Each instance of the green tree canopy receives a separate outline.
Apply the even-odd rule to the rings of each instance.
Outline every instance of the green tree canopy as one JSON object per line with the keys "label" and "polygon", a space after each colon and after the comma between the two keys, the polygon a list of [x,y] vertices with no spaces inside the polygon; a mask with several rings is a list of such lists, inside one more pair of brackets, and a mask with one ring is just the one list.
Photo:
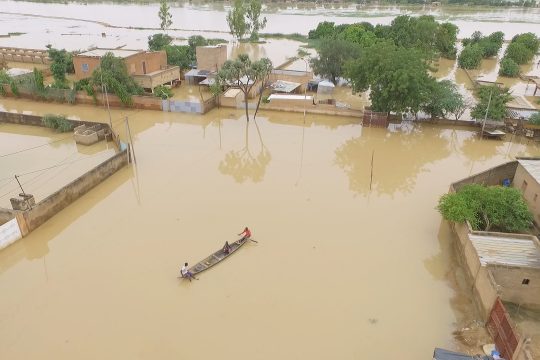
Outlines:
{"label": "green tree canopy", "polygon": [[101,87],[102,85],[106,86],[107,90],[118,96],[121,102],[125,105],[132,105],[132,95],[142,94],[143,90],[128,73],[126,66],[123,60],[114,56],[111,52],[107,52],[101,59],[100,67],[95,69],[92,75],[92,85]]}
{"label": "green tree canopy", "polygon": [[263,29],[266,25],[267,21],[266,17],[261,17],[262,4],[261,0],[246,0],[245,9],[245,14],[250,34],[250,41],[257,41],[259,38],[259,31]]}
{"label": "green tree canopy", "polygon": [[360,55],[360,46],[355,43],[351,43],[342,39],[336,39],[326,38],[321,40],[318,52],[318,57],[311,59],[311,63],[314,73],[330,80],[335,84],[337,83],[338,79],[344,75],[344,69],[346,62],[355,58]]}
{"label": "green tree canopy", "polygon": [[[474,107],[471,112],[472,119],[483,120],[486,115],[486,111],[488,111],[486,119],[502,121],[506,115],[506,103],[510,101],[512,97],[508,88],[501,89],[496,86],[482,86],[478,89],[477,94],[479,101]],[[487,108],[489,103],[489,109]]]}
{"label": "green tree canopy", "polygon": [[433,78],[429,85],[429,90],[427,93],[427,100],[422,106],[422,110],[433,118],[446,118],[451,114],[456,114],[464,105],[464,98],[459,92],[455,83],[448,80],[435,81]]}
{"label": "green tree canopy", "polygon": [[474,230],[482,230],[487,231],[494,230],[506,232],[522,232],[527,230],[532,224],[533,217],[526,204],[519,190],[511,187],[491,186],[487,187],[479,184],[471,184],[465,186],[455,193],[444,194],[439,200],[438,210],[446,220],[457,222],[464,222],[468,220]]}
{"label": "green tree canopy", "polygon": [[535,34],[528,32],[530,33],[519,34],[513,37],[512,42],[513,43],[515,42],[523,44],[526,47],[534,54],[535,54],[539,51],[540,47],[540,40]]}
{"label": "green tree canopy", "polygon": [[148,37],[148,46],[150,51],[158,51],[162,50],[168,45],[172,42],[172,38],[169,35],[165,34],[155,34]]}
{"label": "green tree canopy", "polygon": [[528,120],[530,124],[536,125],[540,125],[540,112],[536,112],[530,116]]}
{"label": "green tree canopy", "polygon": [[172,15],[170,12],[170,8],[167,2],[167,0],[160,0],[160,6],[158,14],[158,16],[160,20],[160,28],[165,31],[172,25]]}
{"label": "green tree canopy", "polygon": [[69,88],[69,84],[66,77],[66,73],[73,73],[74,69],[72,57],[72,54],[68,52],[64,49],[60,50],[53,48],[48,44],[48,55],[51,60],[50,69],[54,79],[53,87],[65,89]]}
{"label": "green tree canopy", "polygon": [[230,31],[230,32],[235,38],[239,40],[243,38],[245,34],[249,31],[248,23],[246,21],[246,7],[243,0],[235,0],[233,6],[229,11],[226,18]]}
{"label": "green tree canopy", "polygon": [[513,60],[510,58],[505,57],[501,60],[500,64],[499,75],[509,77],[516,77],[519,75],[520,71],[519,65]]}
{"label": "green tree canopy", "polygon": [[262,81],[264,81],[272,67],[272,64],[270,60],[266,58],[253,62],[252,62],[247,54],[240,54],[236,60],[227,60],[219,71],[216,77],[216,83],[224,85],[233,86],[240,89],[243,93],[244,97],[246,120],[249,121],[248,102],[248,96],[254,86],[260,86]]}
{"label": "green tree canopy", "polygon": [[460,68],[469,69],[474,69],[479,67],[483,56],[483,51],[481,47],[477,44],[468,45],[463,48],[458,58],[458,64]]}
{"label": "green tree canopy", "polygon": [[513,42],[508,45],[505,54],[505,58],[511,59],[516,63],[520,65],[525,64],[529,62],[534,58],[534,54],[527,46],[520,42]]}
{"label": "green tree canopy", "polygon": [[443,23],[439,25],[436,34],[435,41],[436,47],[439,51],[442,57],[449,59],[455,59],[457,52],[456,44],[457,40],[457,35],[459,30],[457,26],[453,24],[449,23]]}
{"label": "green tree canopy", "polygon": [[422,52],[417,50],[396,46],[390,43],[380,43],[364,51],[354,60],[347,65],[347,76],[351,81],[354,91],[365,91],[371,88],[370,97],[374,111],[393,112],[412,111],[416,113],[427,100],[433,78],[427,72],[428,66]]}

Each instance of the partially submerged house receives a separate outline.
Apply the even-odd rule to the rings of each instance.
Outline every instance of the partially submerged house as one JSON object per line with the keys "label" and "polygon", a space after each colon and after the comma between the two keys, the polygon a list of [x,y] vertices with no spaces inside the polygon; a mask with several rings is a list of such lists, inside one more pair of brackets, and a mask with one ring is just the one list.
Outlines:
{"label": "partially submerged house", "polygon": [[151,91],[159,85],[170,84],[180,79],[180,70],[178,66],[171,66],[167,65],[167,57],[164,51],[149,52],[144,50],[118,49],[97,48],[74,55],[73,58],[76,79],[79,80],[90,77],[95,69],[99,68],[102,58],[105,54],[110,53],[116,57],[121,58],[126,65],[127,70],[130,76],[142,87]]}
{"label": "partially submerged house", "polygon": [[[540,243],[536,235],[530,234],[519,234],[479,231],[473,231],[468,223],[453,223],[452,225],[459,239],[456,245],[470,277],[477,302],[483,316],[487,316],[497,297],[504,301],[535,309],[540,309]],[[520,158],[515,161],[509,162],[451,184],[450,191],[457,191],[465,185],[475,183],[489,186],[500,185],[513,186],[521,191],[533,215],[536,228],[532,233],[539,234],[538,226],[540,222],[540,159],[526,158]]]}

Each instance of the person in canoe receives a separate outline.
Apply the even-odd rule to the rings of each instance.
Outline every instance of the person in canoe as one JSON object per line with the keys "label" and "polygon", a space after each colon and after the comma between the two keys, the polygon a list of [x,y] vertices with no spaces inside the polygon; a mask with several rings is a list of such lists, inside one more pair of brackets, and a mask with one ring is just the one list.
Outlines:
{"label": "person in canoe", "polygon": [[236,242],[239,244],[243,241],[249,239],[251,236],[251,231],[247,228],[249,227],[245,227],[244,231],[237,235],[242,236],[242,238]]}
{"label": "person in canoe", "polygon": [[224,253],[225,254],[229,254],[231,250],[231,248],[228,242],[229,241],[226,241],[224,246],[222,250]]}
{"label": "person in canoe", "polygon": [[188,269],[188,264],[187,261],[181,269],[180,273],[182,278],[188,278],[191,283],[192,279],[194,279],[198,280]]}

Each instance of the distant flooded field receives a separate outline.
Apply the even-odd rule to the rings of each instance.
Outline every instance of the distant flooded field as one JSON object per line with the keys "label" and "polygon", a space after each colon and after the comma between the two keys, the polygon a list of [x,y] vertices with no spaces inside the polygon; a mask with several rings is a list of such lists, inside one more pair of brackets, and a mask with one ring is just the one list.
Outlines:
{"label": "distant flooded field", "polygon": [[[402,124],[387,129],[362,128],[356,119],[264,112],[247,125],[240,110],[218,109],[203,116],[147,111],[113,110],[113,125],[122,133],[124,116],[129,116],[138,164],[118,172],[22,240],[0,252],[0,358],[13,360],[37,358],[72,359],[166,358],[205,359],[213,357],[224,359],[326,358],[428,359],[435,346],[471,350],[451,334],[476,318],[470,299],[470,288],[462,283],[451,246],[454,237],[435,209],[438,197],[448,190],[449,183],[519,156],[539,156],[538,145],[510,135],[505,141],[480,140],[471,129]],[[233,239],[247,225],[258,243],[249,243],[227,260],[199,276],[201,280],[190,283],[176,279],[181,263],[194,264]],[[38,114],[56,112],[95,121],[107,115],[97,107],[38,104],[20,100],[0,99],[4,108]]]}

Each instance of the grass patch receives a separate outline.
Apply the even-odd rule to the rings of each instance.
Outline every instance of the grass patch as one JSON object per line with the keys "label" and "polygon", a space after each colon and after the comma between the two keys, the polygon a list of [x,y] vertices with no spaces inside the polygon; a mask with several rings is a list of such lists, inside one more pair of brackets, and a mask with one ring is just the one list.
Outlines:
{"label": "grass patch", "polygon": [[72,125],[66,117],[62,115],[47,114],[43,116],[42,121],[43,123],[46,127],[54,129],[60,132],[64,132],[71,131],[72,129]]}
{"label": "grass patch", "polygon": [[269,39],[269,38],[276,39],[286,39],[295,41],[304,42],[304,43],[308,42],[308,36],[297,33],[288,34],[278,33],[263,33],[259,36]]}

